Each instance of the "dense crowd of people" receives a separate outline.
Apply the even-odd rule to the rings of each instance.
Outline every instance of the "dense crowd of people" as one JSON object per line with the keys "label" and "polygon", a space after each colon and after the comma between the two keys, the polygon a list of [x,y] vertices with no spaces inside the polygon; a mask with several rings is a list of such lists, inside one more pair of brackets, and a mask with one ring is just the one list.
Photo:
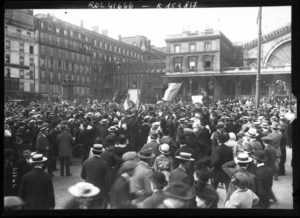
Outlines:
{"label": "dense crowd of people", "polygon": [[124,110],[122,105],[115,102],[101,102],[89,100],[84,101],[61,102],[50,102],[44,101],[32,102],[27,106],[5,103],[4,145],[5,163],[4,188],[5,208],[10,209],[55,209],[55,197],[52,179],[54,170],[59,170],[61,176],[72,176],[71,157],[82,158],[82,167],[80,175],[83,181],[71,186],[68,190],[74,197],[66,203],[64,209],[137,208],[218,208],[219,197],[217,189],[226,189],[226,199],[223,208],[270,208],[272,202],[276,203],[277,199],[272,189],[273,183],[285,175],[286,147],[292,147],[291,124],[296,117],[296,100],[262,100],[260,106],[257,110],[252,99],[228,99],[204,105],[184,102],[174,103],[162,103],[154,105],[143,104],[136,108]]}

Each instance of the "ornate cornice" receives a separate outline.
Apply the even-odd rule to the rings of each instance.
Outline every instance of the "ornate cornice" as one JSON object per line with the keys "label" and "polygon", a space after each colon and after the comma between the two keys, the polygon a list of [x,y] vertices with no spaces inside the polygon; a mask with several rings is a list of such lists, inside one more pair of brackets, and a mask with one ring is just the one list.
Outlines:
{"label": "ornate cornice", "polygon": [[[287,33],[291,32],[291,24],[287,24],[289,25],[285,25],[285,26],[271,32],[262,36],[262,43],[265,43],[281,36]],[[243,45],[243,49],[249,49],[253,48],[257,46],[257,39],[255,39]]]}

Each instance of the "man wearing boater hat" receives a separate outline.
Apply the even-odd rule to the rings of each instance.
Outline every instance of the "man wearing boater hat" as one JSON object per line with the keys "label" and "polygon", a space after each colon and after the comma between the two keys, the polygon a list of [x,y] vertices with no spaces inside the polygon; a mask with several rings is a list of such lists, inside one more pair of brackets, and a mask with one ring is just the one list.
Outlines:
{"label": "man wearing boater hat", "polygon": [[[191,187],[193,183],[193,176],[193,172],[189,172],[189,169],[195,160],[196,159],[192,158],[192,154],[190,153],[184,152],[180,152],[179,155],[175,156],[176,159],[179,164],[179,166],[170,172],[169,179],[169,183],[171,183],[175,181],[181,181],[185,183],[186,185]],[[191,176],[188,174],[192,174]]]}
{"label": "man wearing boater hat", "polygon": [[110,189],[109,172],[109,167],[106,161],[103,160],[101,156],[103,149],[103,148],[102,144],[94,144],[92,149],[93,157],[91,158],[86,159],[83,163],[81,173],[81,178],[85,180],[87,182],[91,183],[100,189],[101,191],[98,197],[99,204],[103,204],[102,203],[104,199],[104,207],[108,206],[107,205],[108,195]]}
{"label": "man wearing boater hat", "polygon": [[22,179],[19,191],[19,196],[24,200],[25,204],[24,209],[31,210],[49,210],[55,208],[55,200],[53,184],[50,176],[42,170],[43,165],[48,159],[41,154],[34,153],[29,161],[34,167],[30,172],[25,174]]}
{"label": "man wearing boater hat", "polygon": [[142,149],[138,152],[138,156],[140,159],[137,166],[134,171],[133,177],[132,178],[131,189],[132,193],[136,196],[136,203],[142,202],[145,198],[149,197],[152,193],[151,185],[149,177],[151,173],[151,168],[153,160],[155,156],[152,151],[152,149]]}
{"label": "man wearing boater hat", "polygon": [[[255,176],[251,173],[249,171],[247,168],[248,168],[248,164],[252,162],[253,158],[249,156],[247,152],[243,152],[238,154],[234,161],[226,162],[228,163],[223,164],[222,168],[227,175],[231,178],[238,172],[240,172],[245,173],[248,177],[249,181],[249,185],[248,188],[252,190],[255,194],[256,189],[255,180]],[[230,196],[237,188],[237,186],[231,181],[230,181],[228,190],[227,194],[226,199],[225,201],[229,200]]]}

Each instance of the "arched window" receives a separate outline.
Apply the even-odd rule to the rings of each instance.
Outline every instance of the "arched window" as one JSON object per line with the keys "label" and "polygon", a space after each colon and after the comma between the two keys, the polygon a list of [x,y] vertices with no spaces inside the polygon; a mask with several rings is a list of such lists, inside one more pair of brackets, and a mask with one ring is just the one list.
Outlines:
{"label": "arched window", "polygon": [[241,94],[244,95],[251,95],[252,93],[252,85],[250,80],[243,80],[241,84]]}

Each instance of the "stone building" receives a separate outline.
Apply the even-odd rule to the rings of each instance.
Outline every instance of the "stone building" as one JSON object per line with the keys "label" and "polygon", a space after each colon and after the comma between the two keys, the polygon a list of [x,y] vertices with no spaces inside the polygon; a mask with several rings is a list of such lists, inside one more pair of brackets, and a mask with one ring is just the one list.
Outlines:
{"label": "stone building", "polygon": [[24,99],[33,97],[35,93],[39,93],[38,79],[39,81],[38,54],[38,45],[35,39],[34,28],[34,21],[33,10],[27,9],[6,9],[4,18],[4,44],[5,42],[4,51],[4,69],[5,97]]}
{"label": "stone building", "polygon": [[[201,93],[201,89],[208,92],[211,98],[218,99],[237,97],[255,97],[257,66],[257,39],[254,40],[241,46],[237,46],[232,43],[220,32],[213,31],[209,34],[205,33],[199,36],[188,33],[167,38],[166,41],[168,46],[167,71],[165,78],[167,82],[183,82],[183,87],[180,94],[185,96],[190,95],[196,95]],[[288,96],[291,92],[291,25],[288,24],[262,36],[261,80],[260,87],[261,97],[278,96]],[[200,55],[195,55],[195,50],[198,51]],[[212,53],[207,53],[209,48]]]}

